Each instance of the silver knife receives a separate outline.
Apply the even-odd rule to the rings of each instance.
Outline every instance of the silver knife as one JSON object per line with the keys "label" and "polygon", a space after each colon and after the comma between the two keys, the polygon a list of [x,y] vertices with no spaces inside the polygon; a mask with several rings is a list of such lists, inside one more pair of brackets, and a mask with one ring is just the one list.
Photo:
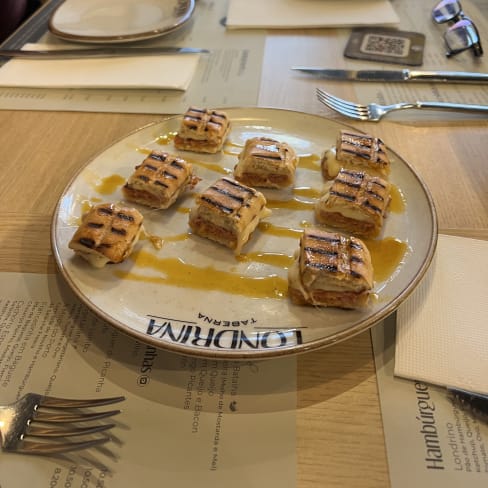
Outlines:
{"label": "silver knife", "polygon": [[62,59],[85,58],[108,57],[149,56],[162,55],[208,53],[208,50],[199,48],[177,47],[148,47],[144,48],[128,47],[106,47],[102,48],[73,49],[31,50],[16,50],[0,49],[0,57],[32,59]]}
{"label": "silver knife", "polygon": [[453,71],[422,71],[406,69],[398,70],[354,70],[332,69],[326,69],[318,67],[304,67],[298,66],[291,69],[294,70],[314,75],[319,78],[330,80],[382,82],[406,82],[410,81],[419,82],[474,83],[484,83],[488,82],[488,74],[484,73]]}

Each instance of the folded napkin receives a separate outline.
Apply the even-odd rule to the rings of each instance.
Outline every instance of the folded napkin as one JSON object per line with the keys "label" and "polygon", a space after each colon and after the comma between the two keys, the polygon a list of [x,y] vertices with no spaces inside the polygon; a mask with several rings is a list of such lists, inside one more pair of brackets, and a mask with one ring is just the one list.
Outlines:
{"label": "folded napkin", "polygon": [[488,256],[488,241],[464,238],[444,235],[440,236],[435,259],[424,280],[398,310],[395,358],[395,375],[439,385],[459,388],[481,393],[488,394],[488,276],[487,270]]}
{"label": "folded napkin", "polygon": [[326,27],[347,27],[367,25],[375,25],[390,26],[399,24],[399,19],[389,0],[230,0],[227,17],[227,28],[231,29],[246,28],[303,28]]}
{"label": "folded napkin", "polygon": [[[191,82],[198,64],[199,54],[185,54],[183,55],[172,55],[106,58],[84,58],[51,60],[11,59],[0,68],[0,86],[50,88],[110,88],[165,89],[186,90]],[[22,49],[66,49],[66,45],[26,44]]]}

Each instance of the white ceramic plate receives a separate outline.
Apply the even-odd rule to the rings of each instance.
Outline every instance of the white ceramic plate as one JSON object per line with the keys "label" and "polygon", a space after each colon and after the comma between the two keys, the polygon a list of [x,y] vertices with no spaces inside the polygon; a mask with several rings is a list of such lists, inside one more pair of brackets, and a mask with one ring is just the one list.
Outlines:
{"label": "white ceramic plate", "polygon": [[69,41],[89,43],[119,43],[150,39],[170,33],[184,24],[191,18],[195,7],[194,0],[65,0],[54,12],[49,21],[49,29],[56,36]]}
{"label": "white ceramic plate", "polygon": [[[300,229],[313,222],[313,191],[320,192],[322,184],[318,158],[325,149],[334,145],[339,130],[345,126],[318,116],[277,109],[257,108],[225,109],[232,122],[232,130],[222,155],[205,155],[180,151],[179,155],[194,163],[195,171],[202,179],[195,191],[200,191],[232,170],[245,140],[256,135],[265,135],[290,143],[301,157],[294,189],[265,191],[273,213],[267,220],[272,226],[258,229],[243,249],[246,260],[238,261],[229,249],[189,233],[187,213],[194,203],[194,192],[187,193],[170,210],[160,211],[138,207],[145,216],[145,230],[167,240],[159,251],[147,240],[140,241],[133,258],[123,263],[96,270],[68,249],[68,244],[88,203],[122,201],[120,186],[151,148],[175,153],[171,137],[179,128],[181,117],[173,117],[141,129],[114,144],[90,161],[74,178],[61,197],[53,218],[52,239],[55,258],[63,276],[79,298],[98,315],[116,327],[148,344],[187,354],[238,359],[250,357],[261,358],[308,351],[344,340],[367,329],[396,309],[418,283],[430,264],[435,249],[437,234],[436,215],[429,192],[411,167],[398,155],[389,151],[392,162],[391,183],[403,194],[404,210],[389,213],[381,238],[384,242],[391,238],[407,244],[407,250],[392,273],[375,281],[376,298],[367,309],[358,311],[297,306],[291,304],[286,295],[287,264],[271,262],[273,256],[287,261],[298,247]],[[299,210],[297,201],[310,202]],[[235,282],[242,282],[243,290],[239,291]],[[283,202],[293,202],[289,208]]]}

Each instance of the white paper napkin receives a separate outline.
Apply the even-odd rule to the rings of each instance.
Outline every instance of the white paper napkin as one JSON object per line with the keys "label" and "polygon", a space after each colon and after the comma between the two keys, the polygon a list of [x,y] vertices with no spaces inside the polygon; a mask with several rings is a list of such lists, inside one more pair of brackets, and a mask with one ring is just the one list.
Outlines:
{"label": "white paper napkin", "polygon": [[395,375],[439,385],[456,387],[488,395],[488,241],[440,235],[435,259],[421,284],[398,310],[395,359]]}
{"label": "white paper napkin", "polygon": [[[191,82],[198,64],[199,54],[186,54],[184,55],[173,55],[103,58],[89,58],[50,60],[12,59],[0,68],[0,86],[51,88],[110,88],[165,89],[186,90]],[[22,49],[54,49],[67,48],[63,45],[27,44]]]}
{"label": "white paper napkin", "polygon": [[399,24],[399,19],[389,0],[237,0],[230,0],[226,24],[229,29],[248,28],[303,28],[326,27],[345,27],[371,25],[393,26]]}

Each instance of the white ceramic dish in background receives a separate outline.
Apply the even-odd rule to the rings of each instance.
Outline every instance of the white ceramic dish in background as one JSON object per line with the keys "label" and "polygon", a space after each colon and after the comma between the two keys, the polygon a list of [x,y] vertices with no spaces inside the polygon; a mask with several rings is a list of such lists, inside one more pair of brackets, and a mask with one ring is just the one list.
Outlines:
{"label": "white ceramic dish in background", "polygon": [[53,13],[49,22],[49,30],[56,36],[68,41],[90,43],[119,43],[151,39],[167,34],[182,26],[191,18],[195,5],[194,0],[65,0]]}
{"label": "white ceramic dish in background", "polygon": [[[200,271],[207,269],[209,278],[214,269],[231,275],[259,279],[274,275],[283,283],[287,276],[286,267],[275,266],[255,260],[238,261],[229,249],[188,233],[188,214],[184,211],[194,204],[194,193],[188,192],[167,212],[138,207],[144,215],[146,230],[168,240],[159,251],[146,240],[138,243],[137,248],[156,260],[154,266],[143,266],[137,255],[123,263],[96,270],[67,248],[87,201],[122,201],[120,186],[114,187],[108,195],[100,193],[101,182],[115,174],[126,179],[151,148],[175,153],[171,137],[178,129],[182,117],[176,116],[143,128],[115,143],[86,164],[66,188],[60,199],[53,218],[52,239],[55,258],[62,275],[77,296],[98,315],[114,326],[148,344],[187,354],[235,359],[271,357],[307,351],[345,340],[365,330],[394,311],[416,286],[431,263],[437,239],[437,219],[430,194],[411,166],[395,153],[389,151],[392,162],[391,182],[403,192],[406,205],[404,212],[388,214],[382,237],[393,236],[409,245],[401,264],[391,276],[374,284],[378,297],[368,309],[357,311],[294,306],[286,298],[262,298],[212,289],[200,289],[167,283],[163,260],[173,257],[182,266],[177,281],[193,266]],[[193,161],[196,173],[203,179],[194,191],[200,191],[232,169],[245,140],[256,135],[264,135],[289,142],[301,156],[318,155],[334,144],[339,130],[345,126],[318,116],[278,109],[262,108],[231,108],[226,110],[233,124],[228,143],[222,154],[213,155],[179,152],[181,156]],[[291,256],[298,247],[298,237],[278,236],[257,230],[242,253],[273,253]],[[313,211],[309,208],[301,210],[275,207],[272,214],[267,220],[279,228],[303,228],[304,222],[313,222]],[[298,167],[295,188],[323,188],[317,160],[316,167]],[[269,200],[308,199],[289,189],[264,191]],[[152,335],[147,332],[152,319],[154,327]],[[170,240],[176,236],[184,236],[184,240]]]}

